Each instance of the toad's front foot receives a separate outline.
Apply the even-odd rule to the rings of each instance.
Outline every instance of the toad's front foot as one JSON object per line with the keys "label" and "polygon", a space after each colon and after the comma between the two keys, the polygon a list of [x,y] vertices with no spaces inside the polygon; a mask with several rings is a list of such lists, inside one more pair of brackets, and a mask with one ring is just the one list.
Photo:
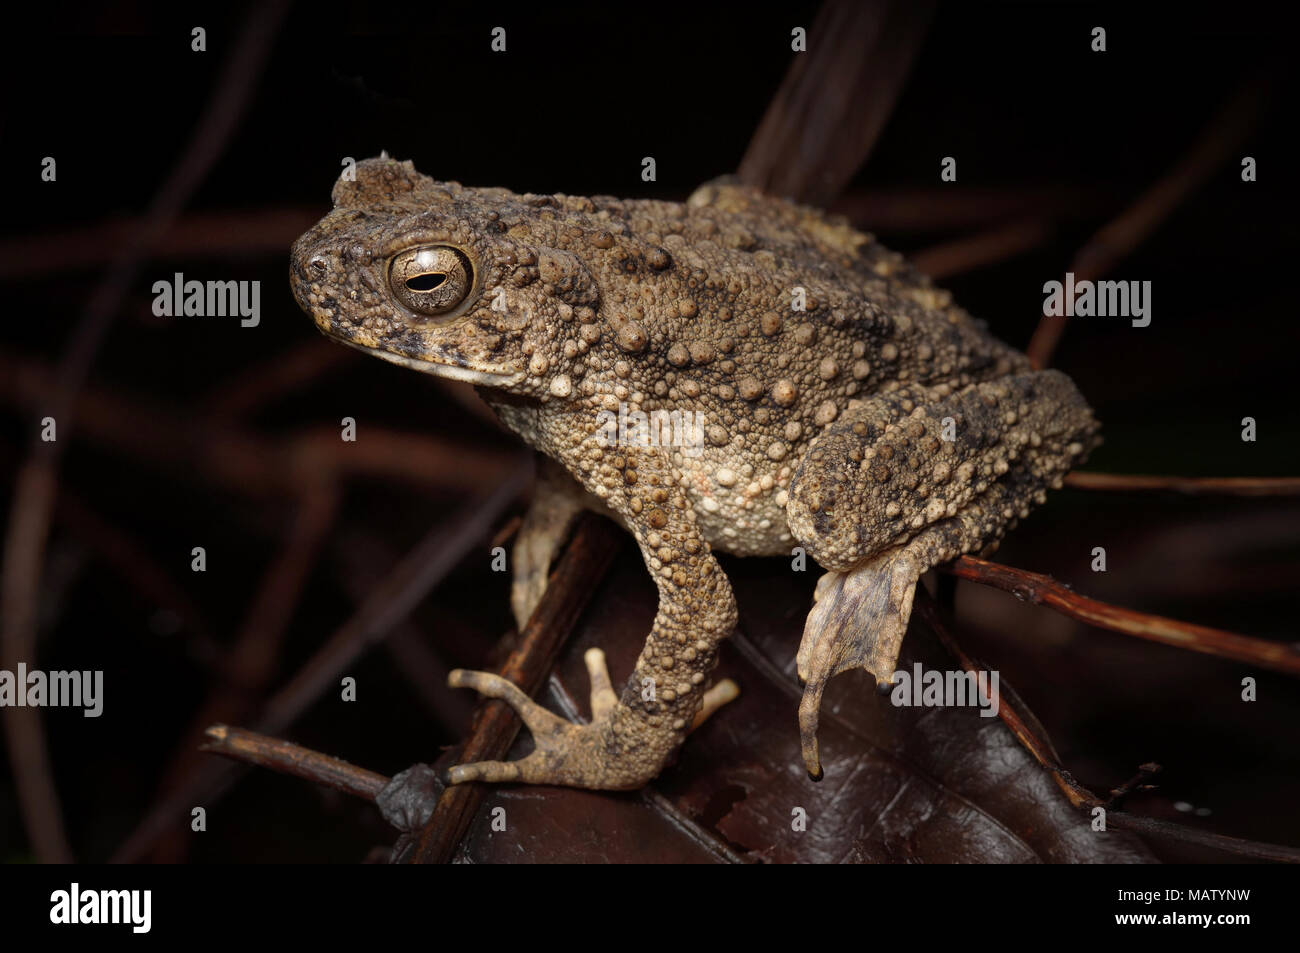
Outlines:
{"label": "toad's front foot", "polygon": [[[535,750],[521,760],[511,762],[487,761],[453,766],[448,774],[451,784],[475,781],[550,784],[595,789],[622,790],[639,788],[656,776],[667,759],[686,734],[687,727],[677,720],[634,710],[620,703],[611,685],[603,652],[591,648],[584,656],[591,682],[592,723],[585,725],[571,724],[537,704],[513,683],[495,674],[462,670],[451,671],[448,680],[451,687],[471,687],[486,696],[502,700],[515,709],[534,738]],[[709,695],[705,694],[705,715],[710,708]]]}

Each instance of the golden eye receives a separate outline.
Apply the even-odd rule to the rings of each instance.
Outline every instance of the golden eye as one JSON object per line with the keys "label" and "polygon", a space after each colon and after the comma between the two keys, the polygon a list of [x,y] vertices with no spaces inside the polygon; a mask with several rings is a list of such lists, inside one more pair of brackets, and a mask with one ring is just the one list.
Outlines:
{"label": "golden eye", "polygon": [[404,251],[393,258],[389,273],[389,282],[392,293],[405,307],[417,314],[425,316],[439,316],[452,311],[465,301],[473,286],[473,270],[469,260],[460,250],[449,246],[422,246]]}

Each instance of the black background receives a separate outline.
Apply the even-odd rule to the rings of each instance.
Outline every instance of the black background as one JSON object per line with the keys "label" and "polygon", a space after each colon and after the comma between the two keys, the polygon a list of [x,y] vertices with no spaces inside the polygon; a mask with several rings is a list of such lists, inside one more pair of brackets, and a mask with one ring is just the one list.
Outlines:
{"label": "black background", "polygon": [[[733,170],[791,60],[789,28],[813,23],[816,5],[547,5],[299,3],[291,7],[257,91],[227,149],[188,206],[192,210],[283,208],[325,210],[341,159],[387,152],[438,178],[529,191],[683,199],[698,183]],[[942,282],[1001,338],[1024,347],[1041,311],[1042,289],[1097,227],[1173,167],[1242,81],[1280,61],[1285,25],[1261,5],[943,4],[891,120],[850,190],[937,189],[940,157],[958,157],[958,189],[1049,186],[1098,190],[1100,206],[1058,222],[1050,240],[1028,254]],[[1092,470],[1196,475],[1295,475],[1297,462],[1294,153],[1288,150],[1295,109],[1286,72],[1277,70],[1271,109],[1240,151],[1258,158],[1259,182],[1242,184],[1236,158],[1219,168],[1111,277],[1153,281],[1153,324],[1142,330],[1116,320],[1073,321],[1056,358],[1091,401],[1106,430]],[[45,5],[8,25],[0,68],[0,178],[6,185],[0,240],[21,269],[23,239],[141,214],[187,142],[248,11],[243,4]],[[1151,758],[1171,766],[1151,813],[1180,801],[1213,808],[1209,829],[1281,843],[1300,844],[1299,693],[1281,676],[1261,675],[1263,701],[1248,713],[1232,700],[1245,667],[1129,645],[1110,635],[1067,648],[1009,635],[987,596],[960,606],[1046,725],[1075,773],[1103,787]],[[1300,511],[1293,501],[1063,495],[999,553],[1000,560],[1052,572],[1098,598],[1263,637],[1294,640]],[[42,633],[42,668],[106,668],[109,706],[101,719],[47,712],[56,775],[74,848],[83,859],[107,858],[149,804],[161,767],[204,692],[208,677],[183,651],[185,633],[160,634],[156,612],[56,529],[46,576],[67,576]],[[91,380],[183,407],[315,333],[288,293],[286,252],[148,264],[92,369]],[[142,540],[187,586],[217,633],[234,633],[276,541],[246,530],[276,518],[244,500],[171,481],[122,456],[74,443],[63,463],[64,482]],[[255,774],[228,799],[240,822],[192,846],[194,860],[354,860],[392,834],[366,807],[285,779]],[[418,378],[377,362],[360,361],[261,412],[255,425],[268,435],[345,415],[510,447]],[[449,744],[382,657],[360,666],[370,705],[319,704],[294,738],[390,773]],[[6,281],[0,348],[9,357],[56,362],[98,271],[77,268]],[[504,581],[477,564],[462,568],[414,618],[459,665],[476,662],[509,623]],[[181,269],[188,277],[262,280],[262,323],[157,320],[150,313],[151,283]],[[399,552],[459,503],[380,486],[350,488],[343,521],[381,529]],[[294,617],[283,670],[288,674],[352,609],[327,574],[315,574]],[[33,436],[33,418],[7,405],[0,424],[5,487]],[[7,771],[0,771],[0,860],[29,858]],[[887,245],[912,252],[964,233],[866,223]],[[192,578],[187,554],[200,538],[222,569]],[[1104,578],[1087,571],[1091,546],[1107,546],[1112,569]],[[1108,27],[1108,52],[1089,52],[1089,29]],[[490,28],[508,28],[508,54],[490,52]],[[190,52],[191,26],[206,26],[208,53]],[[1241,417],[1258,420],[1259,442],[1240,442]],[[58,183],[40,181],[40,160],[58,158]],[[659,181],[641,181],[641,157],[655,156]],[[1197,572],[1233,581],[1207,590]]]}

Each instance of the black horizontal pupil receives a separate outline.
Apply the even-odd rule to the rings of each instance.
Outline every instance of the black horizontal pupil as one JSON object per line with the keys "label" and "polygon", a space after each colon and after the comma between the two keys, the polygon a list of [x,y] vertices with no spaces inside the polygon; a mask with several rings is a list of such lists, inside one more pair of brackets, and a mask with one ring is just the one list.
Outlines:
{"label": "black horizontal pupil", "polygon": [[446,273],[430,273],[406,279],[405,285],[409,290],[415,292],[427,292],[435,289],[444,283],[448,277]]}

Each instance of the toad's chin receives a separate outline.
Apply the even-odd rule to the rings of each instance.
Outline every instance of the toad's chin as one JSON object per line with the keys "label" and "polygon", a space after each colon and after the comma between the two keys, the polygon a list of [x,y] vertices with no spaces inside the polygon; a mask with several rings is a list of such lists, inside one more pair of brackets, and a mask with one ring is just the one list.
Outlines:
{"label": "toad's chin", "polygon": [[339,338],[334,338],[339,342],[370,355],[400,366],[444,378],[484,386],[500,388],[521,382],[525,376],[524,372],[492,368],[473,368],[439,360],[435,357],[417,358]]}

